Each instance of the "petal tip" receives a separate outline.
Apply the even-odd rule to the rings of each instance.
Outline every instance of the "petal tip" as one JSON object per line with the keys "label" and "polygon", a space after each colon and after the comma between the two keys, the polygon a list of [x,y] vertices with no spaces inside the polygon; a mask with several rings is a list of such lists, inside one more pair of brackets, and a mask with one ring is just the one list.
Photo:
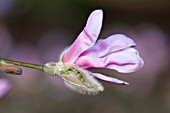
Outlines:
{"label": "petal tip", "polygon": [[129,83],[124,81],[122,84],[123,85],[129,85]]}
{"label": "petal tip", "polygon": [[[120,85],[129,85],[129,83],[121,80],[120,80],[116,82],[115,83],[115,84]],[[118,80],[118,79],[117,78],[117,80]]]}
{"label": "petal tip", "polygon": [[102,74],[96,73],[91,73],[92,76],[99,80],[103,81],[114,84],[119,85],[129,85],[129,83],[118,79],[106,76]]}
{"label": "petal tip", "polygon": [[139,56],[138,65],[134,71],[138,71],[140,69],[144,66],[144,62],[142,58]]}
{"label": "petal tip", "polygon": [[103,16],[103,10],[101,9],[97,9],[95,10],[90,14],[93,15],[98,15],[101,19]]}
{"label": "petal tip", "polygon": [[100,13],[103,13],[103,10],[101,9],[97,9],[92,12]]}

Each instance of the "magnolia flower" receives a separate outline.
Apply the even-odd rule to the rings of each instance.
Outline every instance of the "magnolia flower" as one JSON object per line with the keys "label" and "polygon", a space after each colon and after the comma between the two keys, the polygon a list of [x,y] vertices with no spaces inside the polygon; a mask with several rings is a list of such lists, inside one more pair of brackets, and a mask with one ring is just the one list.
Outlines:
{"label": "magnolia flower", "polygon": [[[55,74],[53,73],[60,75],[64,80],[67,86],[74,90],[75,90],[81,93],[95,94],[100,92],[104,90],[103,86],[99,83],[97,81],[95,78],[108,82],[115,84],[122,85],[126,85],[129,83],[116,79],[117,78],[108,77],[104,75],[98,73],[94,73],[87,71],[87,69],[94,68],[105,68],[117,70],[119,72],[124,73],[128,73],[136,71],[142,67],[144,63],[140,56],[139,55],[138,51],[134,48],[136,45],[134,41],[126,36],[121,34],[118,34],[110,36],[108,38],[97,41],[102,25],[103,17],[103,11],[101,10],[96,10],[91,13],[91,14],[88,19],[86,25],[73,44],[67,49],[62,53],[59,63],[47,63],[46,66],[51,68],[52,69],[47,71],[46,69],[45,69],[47,73]],[[78,78],[77,80],[75,79]]]}

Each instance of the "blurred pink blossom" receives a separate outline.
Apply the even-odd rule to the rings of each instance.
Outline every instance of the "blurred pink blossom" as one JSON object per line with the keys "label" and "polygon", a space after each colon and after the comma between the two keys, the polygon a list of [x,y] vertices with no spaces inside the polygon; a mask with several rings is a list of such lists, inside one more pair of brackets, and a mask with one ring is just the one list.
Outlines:
{"label": "blurred pink blossom", "polygon": [[4,79],[0,79],[0,98],[4,97],[9,91],[11,88],[11,86],[8,80]]}
{"label": "blurred pink blossom", "polygon": [[[96,11],[92,12],[88,19],[85,27],[81,33],[79,35],[75,41],[64,54],[62,58],[62,62],[70,62],[87,69],[92,68],[107,68],[116,70],[119,72],[124,73],[128,73],[136,71],[142,67],[144,63],[138,52],[134,47],[135,46],[136,46],[135,42],[130,38],[124,35],[120,34],[112,35],[106,39],[102,39],[97,42],[96,41],[99,35],[102,26],[103,14],[102,10],[94,10]],[[126,82],[113,78],[105,76],[101,74],[95,73],[91,73],[94,77],[98,79],[116,84],[127,84]]]}

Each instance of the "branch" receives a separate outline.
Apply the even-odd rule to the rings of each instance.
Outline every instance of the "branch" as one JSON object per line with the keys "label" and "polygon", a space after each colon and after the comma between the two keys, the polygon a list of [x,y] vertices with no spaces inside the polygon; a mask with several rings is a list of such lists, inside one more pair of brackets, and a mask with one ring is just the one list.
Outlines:
{"label": "branch", "polygon": [[41,65],[40,65],[28,63],[22,62],[11,60],[0,58],[0,70],[6,73],[20,75],[22,74],[22,69],[17,66],[20,66],[30,68],[31,68],[43,71],[43,67],[45,66]]}

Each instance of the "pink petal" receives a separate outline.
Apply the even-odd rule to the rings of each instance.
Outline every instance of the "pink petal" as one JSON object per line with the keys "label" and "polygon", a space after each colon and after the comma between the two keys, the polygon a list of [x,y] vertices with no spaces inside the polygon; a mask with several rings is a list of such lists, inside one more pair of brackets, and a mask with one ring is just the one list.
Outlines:
{"label": "pink petal", "polygon": [[113,35],[105,39],[101,40],[100,40],[92,47],[81,54],[80,56],[93,56],[102,57],[114,52],[120,51],[120,50],[128,48],[132,46],[135,46],[136,45],[134,41],[130,38],[127,37],[127,36],[120,34],[115,34],[117,35]]}
{"label": "pink petal", "polygon": [[95,44],[100,32],[102,26],[103,14],[102,10],[96,10],[92,12],[88,19],[85,27],[81,33],[79,35],[75,41],[70,47],[66,53],[64,55],[62,61],[65,62],[70,62],[74,63],[75,61],[81,53],[93,46]]}
{"label": "pink petal", "polygon": [[133,48],[128,48],[126,49],[109,54],[105,56],[99,57],[95,56],[83,56],[79,57],[75,63],[77,65],[86,68],[105,68],[114,69],[118,71],[118,72],[127,73],[133,72],[136,71],[142,67],[144,63],[140,56],[139,55],[137,50]]}
{"label": "pink petal", "polygon": [[114,84],[119,85],[126,85],[130,84],[126,82],[115,78],[109,77],[106,76],[98,73],[92,73],[90,74],[94,76],[92,77],[94,77],[99,80],[100,80]]}

